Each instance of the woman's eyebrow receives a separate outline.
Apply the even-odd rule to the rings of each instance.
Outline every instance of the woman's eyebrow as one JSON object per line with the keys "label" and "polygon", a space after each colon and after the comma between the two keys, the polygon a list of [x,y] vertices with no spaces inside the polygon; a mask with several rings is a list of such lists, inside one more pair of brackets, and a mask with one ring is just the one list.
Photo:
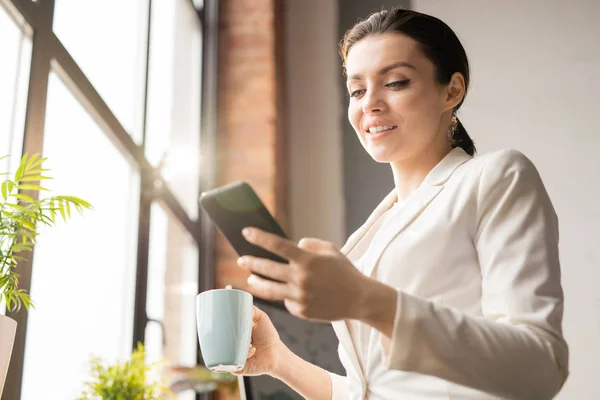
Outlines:
{"label": "woman's eyebrow", "polygon": [[[382,68],[378,71],[378,75],[382,75],[388,72],[393,69],[398,68],[407,68],[415,70],[416,69],[413,65],[406,62],[400,61],[398,61]],[[362,78],[362,74],[354,74],[350,76],[349,76],[348,80],[359,80]]]}

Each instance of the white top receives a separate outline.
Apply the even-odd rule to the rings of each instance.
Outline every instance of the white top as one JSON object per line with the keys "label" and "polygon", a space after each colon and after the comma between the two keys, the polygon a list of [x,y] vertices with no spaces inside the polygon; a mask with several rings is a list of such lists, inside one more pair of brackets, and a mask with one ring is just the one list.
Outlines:
{"label": "white top", "polygon": [[568,374],[568,351],[561,329],[563,301],[558,254],[558,222],[551,203],[535,167],[524,155],[515,151],[502,151],[472,158],[459,148],[453,150],[431,171],[417,190],[401,204],[390,210],[397,197],[394,191],[388,195],[367,220],[350,238],[342,250],[360,271],[393,287],[399,292],[392,339],[388,341],[376,330],[356,321],[338,321],[331,323],[340,341],[339,353],[348,377],[331,374],[334,399],[508,399],[549,399],[559,391]]}
{"label": "white top", "polygon": [[[377,235],[381,234],[382,230],[389,221],[393,215],[400,207],[400,203],[396,202],[393,206],[384,211],[377,219],[369,229],[358,244],[354,251],[362,254],[362,256],[354,262],[355,267],[361,270],[365,259],[368,254],[368,250],[370,245],[373,240],[377,240]],[[369,358],[370,348],[369,344],[371,336],[378,332],[367,325],[355,320],[348,320],[348,329],[353,342],[360,345],[360,349],[357,353],[360,363],[364,365],[366,359]],[[373,357],[378,349],[374,349]]]}

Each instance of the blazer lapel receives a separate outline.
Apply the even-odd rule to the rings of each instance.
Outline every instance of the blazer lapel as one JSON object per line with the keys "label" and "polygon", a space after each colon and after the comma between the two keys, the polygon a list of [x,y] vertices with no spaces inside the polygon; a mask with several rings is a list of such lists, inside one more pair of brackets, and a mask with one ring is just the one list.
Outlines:
{"label": "blazer lapel", "polygon": [[370,277],[383,252],[394,238],[399,234],[413,221],[414,221],[439,193],[443,188],[443,186],[439,186],[421,185],[407,200],[407,201],[384,225],[371,243],[370,247],[365,258],[362,271],[366,275]]}
{"label": "blazer lapel", "polygon": [[381,229],[372,242],[365,258],[362,271],[366,275],[370,277],[383,252],[394,238],[409,226],[426,208],[443,189],[444,185],[458,166],[472,158],[460,148],[456,148],[451,151],[431,170],[417,190],[411,195],[401,207]]}
{"label": "blazer lapel", "polygon": [[387,210],[388,210],[397,199],[396,191],[392,190],[384,199],[375,209],[367,219],[365,223],[359,228],[350,236],[345,244],[340,251],[343,255],[348,255],[356,245],[362,238],[371,227],[376,220]]}

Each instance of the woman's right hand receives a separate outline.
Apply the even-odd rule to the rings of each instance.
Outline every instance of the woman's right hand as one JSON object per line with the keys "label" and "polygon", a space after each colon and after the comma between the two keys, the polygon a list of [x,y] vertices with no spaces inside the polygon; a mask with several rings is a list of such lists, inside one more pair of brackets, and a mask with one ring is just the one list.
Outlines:
{"label": "woman's right hand", "polygon": [[279,335],[276,330],[269,317],[266,313],[254,306],[253,309],[253,316],[252,337],[251,346],[244,369],[233,374],[237,375],[246,375],[250,376],[254,375],[273,374],[276,370],[281,358],[287,348],[280,339]]}

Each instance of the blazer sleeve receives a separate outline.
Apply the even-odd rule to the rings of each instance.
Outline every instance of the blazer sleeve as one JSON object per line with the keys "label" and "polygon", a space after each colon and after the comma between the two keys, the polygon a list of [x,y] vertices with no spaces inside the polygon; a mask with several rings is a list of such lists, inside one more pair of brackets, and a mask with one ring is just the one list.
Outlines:
{"label": "blazer sleeve", "polygon": [[332,386],[332,400],[345,400],[349,399],[349,396],[346,381],[346,377],[329,372],[330,377]]}
{"label": "blazer sleeve", "polygon": [[511,399],[551,399],[560,390],[568,375],[568,347],[562,336],[563,293],[560,281],[560,269],[558,253],[558,227],[557,218],[537,170],[525,156],[515,151],[497,153],[488,160],[481,173],[477,196],[477,224],[474,242],[479,258],[482,278],[481,317],[466,314],[399,291],[392,338],[381,339],[387,368],[432,375],[466,386]]}

